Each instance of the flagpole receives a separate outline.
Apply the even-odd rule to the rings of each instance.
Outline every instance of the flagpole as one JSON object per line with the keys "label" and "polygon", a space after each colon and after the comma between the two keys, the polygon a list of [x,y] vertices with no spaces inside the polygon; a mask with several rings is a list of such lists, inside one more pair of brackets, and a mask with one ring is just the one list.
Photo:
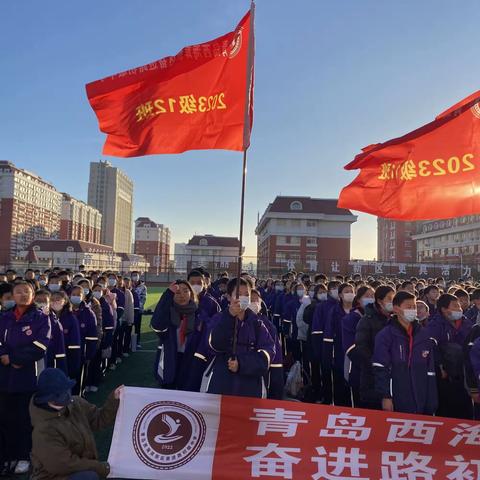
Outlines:
{"label": "flagpole", "polygon": [[[247,152],[250,141],[250,133],[251,125],[250,110],[252,98],[253,67],[254,65],[254,24],[255,2],[251,0],[250,15],[249,37],[247,63],[247,73],[244,120],[243,159],[242,180],[240,218],[239,251],[237,265],[237,276],[236,299],[239,299],[240,293],[240,277],[242,269],[243,247],[243,236],[244,222],[245,200],[247,165]],[[237,350],[238,330],[238,317],[235,317],[234,324],[232,351],[234,358]]]}

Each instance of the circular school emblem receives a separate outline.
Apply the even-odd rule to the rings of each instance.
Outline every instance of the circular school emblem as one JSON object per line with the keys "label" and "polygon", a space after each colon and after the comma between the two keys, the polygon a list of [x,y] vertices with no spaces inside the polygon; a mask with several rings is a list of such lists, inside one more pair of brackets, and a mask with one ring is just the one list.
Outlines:
{"label": "circular school emblem", "polygon": [[233,58],[240,52],[242,45],[243,36],[242,33],[242,29],[241,29],[236,32],[232,41],[225,51],[224,52],[224,56],[228,56],[229,58]]}
{"label": "circular school emblem", "polygon": [[25,334],[28,336],[31,336],[32,335],[32,331],[33,330],[30,329],[26,330]]}
{"label": "circular school emblem", "polygon": [[152,468],[160,470],[170,470],[181,467],[193,459],[199,452],[205,440],[206,432],[206,424],[202,415],[197,411],[186,405],[176,402],[160,401],[149,404],[140,412],[135,420],[132,435],[133,444],[136,454],[143,463]]}
{"label": "circular school emblem", "polygon": [[470,110],[475,117],[480,119],[480,101],[473,105]]}

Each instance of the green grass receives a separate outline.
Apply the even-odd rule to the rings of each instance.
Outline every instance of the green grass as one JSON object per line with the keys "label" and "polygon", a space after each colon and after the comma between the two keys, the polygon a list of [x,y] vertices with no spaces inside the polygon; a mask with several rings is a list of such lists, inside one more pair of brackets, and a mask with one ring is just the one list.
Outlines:
{"label": "green grass", "polygon": [[[122,363],[118,365],[115,371],[108,371],[97,393],[87,393],[86,398],[89,401],[99,406],[103,404],[108,395],[117,387],[123,384],[128,386],[151,387],[157,387],[158,385],[153,374],[153,366],[156,353],[157,343],[157,336],[150,328],[150,322],[151,316],[144,315],[142,319],[141,340],[142,350],[132,353],[129,358],[124,359]],[[112,437],[113,429],[112,427],[96,434],[97,446],[100,459],[105,460],[107,459]],[[148,289],[148,294],[145,309],[154,309],[165,288],[161,287],[153,287]]]}

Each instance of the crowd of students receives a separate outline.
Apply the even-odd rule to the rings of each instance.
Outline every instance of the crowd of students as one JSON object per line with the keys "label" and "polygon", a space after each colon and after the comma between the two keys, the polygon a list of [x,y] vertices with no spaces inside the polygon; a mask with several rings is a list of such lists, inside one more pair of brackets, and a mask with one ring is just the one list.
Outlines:
{"label": "crowd of students", "polygon": [[[245,272],[238,280],[223,272],[214,281],[206,269],[198,268],[189,273],[186,279],[173,282],[159,300],[151,319],[151,327],[159,338],[154,373],[161,388],[276,399],[286,398],[315,403],[469,419],[480,419],[480,288],[472,278],[446,282],[443,278],[429,279],[363,278],[359,275],[329,278],[322,274],[313,276],[292,271],[277,279],[256,279]],[[29,469],[32,427],[29,412],[38,412],[44,420],[50,410],[73,400],[63,391],[72,385],[74,395],[97,391],[101,378],[133,350],[140,347],[140,326],[147,290],[137,271],[126,277],[112,272],[80,271],[76,273],[54,269],[46,272],[27,270],[21,277],[11,270],[0,276],[0,465],[6,473],[26,473]],[[53,369],[64,376],[62,394],[51,403],[52,395],[36,394],[38,376]],[[49,398],[48,405],[37,405],[35,398]],[[302,389],[290,388],[301,383]]]}
{"label": "crowd of students", "polygon": [[73,380],[73,394],[82,396],[85,392],[97,392],[100,381],[108,369],[113,370],[133,349],[140,348],[140,333],[141,319],[147,292],[145,284],[140,278],[139,272],[133,272],[127,277],[112,272],[86,271],[83,267],[76,273],[55,268],[44,272],[29,269],[21,276],[11,269],[0,277],[0,473],[27,473],[30,467],[31,438],[32,428],[29,412],[32,397],[37,387],[37,380],[42,371],[48,368],[55,368],[63,371],[66,377]]}
{"label": "crowd of students", "polygon": [[[154,373],[163,388],[278,399],[285,398],[284,383],[295,370],[301,372],[303,387],[297,399],[308,402],[468,419],[480,419],[479,397],[480,365],[480,287],[471,279],[446,282],[444,278],[407,280],[340,275],[331,280],[326,276],[289,272],[280,279],[256,279],[244,273],[238,281],[223,273],[213,283],[208,272],[201,268],[190,272],[187,279],[174,282],[160,300],[150,322],[159,339]],[[302,368],[291,369],[296,364]]]}

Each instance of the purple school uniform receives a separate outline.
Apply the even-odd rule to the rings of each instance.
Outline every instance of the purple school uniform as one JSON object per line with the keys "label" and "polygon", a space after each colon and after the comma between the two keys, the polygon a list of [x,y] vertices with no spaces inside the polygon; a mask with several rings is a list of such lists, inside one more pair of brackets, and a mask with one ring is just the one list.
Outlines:
{"label": "purple school uniform", "polygon": [[65,342],[62,324],[60,322],[54,312],[50,312],[49,317],[51,328],[51,339],[47,351],[47,367],[61,369],[64,373],[68,375],[67,361],[65,347]]}
{"label": "purple school uniform", "polygon": [[352,310],[350,313],[343,317],[341,324],[342,330],[342,337],[343,351],[345,358],[345,368],[344,375],[351,387],[358,388],[360,384],[360,362],[355,357],[355,338],[356,328],[362,316],[361,312],[358,310]]}
{"label": "purple school uniform", "polygon": [[476,386],[477,392],[480,388],[480,337],[476,338],[471,347],[469,354],[471,366],[473,371],[473,375],[476,381]]}
{"label": "purple school uniform", "polygon": [[326,301],[319,301],[314,311],[311,330],[312,340],[312,347],[314,358],[319,361],[321,360],[323,348],[323,340],[325,324],[329,311],[339,302],[329,295]]}
{"label": "purple school uniform", "polygon": [[394,316],[388,325],[376,336],[374,352],[372,359],[373,370],[375,378],[375,389],[382,398],[392,398],[395,412],[433,415],[438,408],[438,398],[434,359],[434,342],[430,338],[427,331],[417,323],[412,324],[412,329],[410,335]]}
{"label": "purple school uniform", "polygon": [[76,378],[80,369],[82,360],[81,359],[81,344],[80,327],[75,316],[65,308],[60,314],[59,320],[63,328],[64,339],[66,351],[67,367],[69,378]]}
{"label": "purple school uniform", "polygon": [[115,329],[116,325],[115,319],[113,314],[113,310],[110,304],[106,300],[103,296],[99,299],[102,310],[102,321],[103,335],[100,349],[105,349],[111,347],[113,342],[113,333]]}
{"label": "purple school uniform", "polygon": [[94,358],[97,348],[98,337],[97,334],[97,326],[95,314],[93,312],[83,301],[80,305],[78,310],[73,310],[72,312],[78,323],[80,328],[81,348],[82,362],[90,361]]}
{"label": "purple school uniform", "polygon": [[117,313],[117,318],[119,322],[124,312],[125,306],[125,293],[120,289],[115,287],[110,291],[116,295]]}
{"label": "purple school uniform", "polygon": [[[0,391],[8,393],[26,393],[35,391],[38,376],[45,367],[45,359],[51,336],[51,329],[49,317],[32,305],[17,321],[16,316],[16,310],[10,310],[3,315],[0,324],[0,356],[7,354],[11,363],[7,366],[0,365]],[[14,364],[23,368],[13,368]]]}
{"label": "purple school uniform", "polygon": [[203,313],[205,317],[212,317],[221,311],[220,307],[216,300],[213,297],[213,296],[206,292],[202,292],[199,296],[199,311]]}
{"label": "purple school uniform", "polygon": [[239,364],[239,369],[237,373],[231,372],[228,368],[228,360],[233,356],[232,347],[235,319],[227,310],[215,317],[215,324],[212,329],[209,340],[211,348],[216,352],[207,389],[209,393],[255,397],[266,397],[266,390],[263,377],[268,371],[271,361],[275,355],[275,347],[274,342],[264,324],[251,310],[246,309],[244,321],[238,321],[236,358]]}

